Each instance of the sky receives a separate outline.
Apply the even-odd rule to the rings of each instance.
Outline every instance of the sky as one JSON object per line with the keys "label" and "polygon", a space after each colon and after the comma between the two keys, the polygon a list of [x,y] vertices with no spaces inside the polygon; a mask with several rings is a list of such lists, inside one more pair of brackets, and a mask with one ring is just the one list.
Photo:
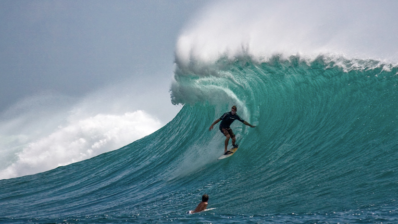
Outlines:
{"label": "sky", "polygon": [[44,171],[55,167],[90,158],[101,153],[119,148],[151,133],[163,126],[173,118],[182,107],[171,104],[169,91],[174,69],[174,51],[177,38],[186,21],[206,4],[205,0],[198,1],[178,0],[174,1],[154,0],[128,0],[106,1],[99,0],[77,1],[62,0],[56,1],[0,0],[0,155],[0,179],[20,176]]}
{"label": "sky", "polygon": [[119,81],[136,77],[147,82],[155,82],[153,76],[160,82],[169,80],[172,73],[175,42],[179,32],[184,23],[205,1],[107,1],[96,0],[80,1],[31,1],[23,0],[19,1],[5,0],[0,2],[0,59],[1,72],[0,93],[0,111],[4,110],[19,100],[27,96],[50,92],[74,97],[78,97]]}

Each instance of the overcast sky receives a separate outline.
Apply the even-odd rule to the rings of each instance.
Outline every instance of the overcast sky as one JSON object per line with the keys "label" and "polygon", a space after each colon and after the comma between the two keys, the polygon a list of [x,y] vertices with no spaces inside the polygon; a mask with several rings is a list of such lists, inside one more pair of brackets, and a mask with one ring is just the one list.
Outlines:
{"label": "overcast sky", "polygon": [[190,1],[186,0],[166,1],[162,0],[140,1],[121,0],[117,1],[104,1],[98,0],[76,1],[58,0],[60,1],[1,0],[0,8],[0,112],[24,97],[45,92],[51,92],[71,96],[78,97],[97,89],[122,80],[135,78],[147,82],[159,78],[163,82],[169,82],[172,75],[175,43],[182,26],[194,13],[204,5],[206,1]]}

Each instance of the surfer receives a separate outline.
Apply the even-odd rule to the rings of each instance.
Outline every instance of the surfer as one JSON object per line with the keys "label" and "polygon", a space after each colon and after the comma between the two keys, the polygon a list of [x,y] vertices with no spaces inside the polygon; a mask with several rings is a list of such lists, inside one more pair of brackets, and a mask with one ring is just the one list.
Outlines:
{"label": "surfer", "polygon": [[204,211],[207,208],[209,197],[207,194],[204,194],[202,197],[202,202],[200,202],[194,211],[190,211],[190,215],[191,214]]}
{"label": "surfer", "polygon": [[213,129],[214,125],[221,121],[219,128],[222,133],[226,136],[224,154],[228,154],[229,150],[228,152],[227,148],[229,142],[229,139],[232,138],[232,144],[234,148],[237,148],[238,146],[239,145],[235,144],[236,140],[235,136],[230,126],[235,120],[238,120],[244,124],[253,128],[255,127],[242,119],[236,114],[237,110],[237,109],[236,105],[232,106],[231,111],[229,112],[224,113],[220,118],[213,122],[214,123],[210,126],[209,131]]}

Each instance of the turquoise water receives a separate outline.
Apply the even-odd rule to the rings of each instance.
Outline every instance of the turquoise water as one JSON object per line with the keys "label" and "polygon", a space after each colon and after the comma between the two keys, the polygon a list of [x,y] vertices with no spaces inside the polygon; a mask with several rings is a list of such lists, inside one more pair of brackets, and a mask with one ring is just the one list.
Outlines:
{"label": "turquoise water", "polygon": [[[340,58],[319,57],[311,60],[293,56],[285,60],[277,56],[259,63],[247,56],[232,60],[223,58],[212,64],[192,63],[188,65],[177,64],[171,91],[171,102],[184,104],[183,108],[171,122],[156,132],[117,150],[103,154],[94,158],[38,174],[0,181],[0,222],[84,222],[91,223],[142,222],[210,222],[214,223],[251,222],[333,223],[342,222],[358,223],[381,222],[398,222],[398,176],[397,172],[398,152],[398,103],[397,99],[398,67],[375,60],[351,60]],[[211,124],[233,105],[237,105],[239,116],[258,127],[253,129],[236,122],[232,125],[240,147],[236,154],[228,159],[216,160],[222,154],[224,137],[216,128],[211,131],[207,130]],[[209,207],[216,209],[207,212],[191,215],[185,213],[195,208],[204,193],[209,195]]]}

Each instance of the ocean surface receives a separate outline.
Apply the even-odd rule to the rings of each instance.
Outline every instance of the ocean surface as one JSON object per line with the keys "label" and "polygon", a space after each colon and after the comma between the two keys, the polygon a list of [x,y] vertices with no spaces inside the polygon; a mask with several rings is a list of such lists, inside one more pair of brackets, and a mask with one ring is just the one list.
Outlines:
{"label": "ocean surface", "polygon": [[[154,133],[117,150],[102,154],[93,158],[38,174],[9,179],[0,180],[0,222],[31,223],[168,223],[233,223],[237,222],[306,223],[398,223],[398,66],[376,60],[347,59],[342,57],[320,56],[314,59],[308,59],[297,56],[284,57],[276,56],[261,61],[245,55],[231,59],[221,57],[214,63],[193,62],[183,65],[177,62],[171,90],[171,102],[185,105],[172,121]],[[209,132],[210,124],[233,106],[237,104],[239,116],[257,127],[250,128],[237,121],[232,126],[240,146],[236,154],[225,160],[216,159],[223,153],[224,138],[217,126]],[[195,208],[203,194],[209,194],[209,211],[190,215],[186,212]]]}

